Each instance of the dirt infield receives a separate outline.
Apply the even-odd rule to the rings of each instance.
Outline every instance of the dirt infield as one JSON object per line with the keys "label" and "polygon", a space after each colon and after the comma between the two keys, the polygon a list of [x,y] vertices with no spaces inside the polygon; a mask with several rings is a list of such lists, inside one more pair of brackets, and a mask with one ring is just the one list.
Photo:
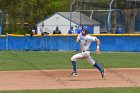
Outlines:
{"label": "dirt infield", "polygon": [[123,69],[106,69],[105,72],[105,77],[106,78],[102,79],[100,74],[97,70],[93,69],[79,69],[78,72],[78,76],[76,77],[69,77],[69,75],[71,72],[71,70],[42,70],[20,71],[0,71],[0,90],[15,90],[34,89],[57,89],[82,88],[87,88],[106,87],[140,87],[140,68],[129,68],[125,69],[125,68]]}

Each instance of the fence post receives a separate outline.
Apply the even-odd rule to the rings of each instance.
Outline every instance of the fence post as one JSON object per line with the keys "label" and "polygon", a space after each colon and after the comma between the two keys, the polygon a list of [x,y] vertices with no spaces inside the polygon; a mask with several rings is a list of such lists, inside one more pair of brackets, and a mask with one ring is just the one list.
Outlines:
{"label": "fence post", "polygon": [[47,33],[46,38],[46,44],[45,49],[46,51],[50,51],[50,45],[49,38],[50,38]]}
{"label": "fence post", "polygon": [[26,49],[26,33],[24,36],[24,52]]}
{"label": "fence post", "polygon": [[6,33],[6,50],[10,50],[8,48],[8,42],[9,44],[8,37],[8,33]]}

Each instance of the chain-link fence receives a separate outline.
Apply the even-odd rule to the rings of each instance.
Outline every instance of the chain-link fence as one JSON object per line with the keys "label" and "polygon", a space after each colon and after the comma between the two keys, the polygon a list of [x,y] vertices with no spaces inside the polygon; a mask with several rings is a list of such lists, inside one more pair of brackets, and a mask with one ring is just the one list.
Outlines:
{"label": "chain-link fence", "polygon": [[111,33],[115,33],[116,30],[118,26],[121,27],[122,31],[125,33],[135,33],[140,32],[140,8],[139,3],[140,5],[140,0],[74,0],[73,3],[71,10],[72,11],[78,11],[83,13],[93,19],[97,21],[101,24],[101,32]]}
{"label": "chain-link fence", "polygon": [[3,14],[1,10],[0,11],[0,35],[2,31],[2,14]]}

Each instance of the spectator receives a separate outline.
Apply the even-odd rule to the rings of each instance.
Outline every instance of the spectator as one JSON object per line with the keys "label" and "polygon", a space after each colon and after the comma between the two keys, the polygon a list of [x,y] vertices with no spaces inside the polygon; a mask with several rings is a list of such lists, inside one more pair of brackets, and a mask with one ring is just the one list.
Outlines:
{"label": "spectator", "polygon": [[75,34],[80,34],[81,33],[81,29],[77,26],[75,26]]}
{"label": "spectator", "polygon": [[30,32],[30,36],[36,35],[35,34],[35,30],[32,30],[31,34]]}
{"label": "spectator", "polygon": [[40,28],[41,35],[44,36],[45,34],[45,30],[44,23],[42,23],[42,26]]}
{"label": "spectator", "polygon": [[53,34],[61,34],[61,32],[57,26],[56,28],[53,32]]}
{"label": "spectator", "polygon": [[75,30],[74,32],[72,25],[68,31],[68,34],[74,34]]}
{"label": "spectator", "polygon": [[120,25],[118,25],[115,32],[117,34],[123,34],[124,33]]}

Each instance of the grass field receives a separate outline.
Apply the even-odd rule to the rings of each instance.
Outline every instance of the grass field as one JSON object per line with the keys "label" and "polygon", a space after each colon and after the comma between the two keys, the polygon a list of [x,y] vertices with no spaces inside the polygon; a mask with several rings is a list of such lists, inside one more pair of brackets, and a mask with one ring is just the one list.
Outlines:
{"label": "grass field", "polygon": [[[14,70],[34,70],[53,69],[71,69],[72,67],[70,57],[78,52],[54,52],[32,51],[0,51],[0,69],[1,71]],[[110,52],[105,52],[98,55],[94,54],[96,53],[91,53],[91,56],[104,68],[139,68],[140,66],[140,53],[138,52],[120,52],[116,53]],[[140,93],[140,88],[94,88],[92,89],[70,89],[48,90],[31,90],[13,91],[0,91],[0,93],[98,93],[121,93]],[[91,65],[87,63],[83,60],[78,60],[77,63],[79,69],[82,68],[91,69],[92,67]]]}
{"label": "grass field", "polygon": [[48,90],[27,90],[13,91],[3,91],[5,92],[1,91],[0,93],[140,93],[140,88],[91,88],[89,89],[62,89]]}
{"label": "grass field", "polygon": [[[0,51],[0,70],[34,70],[51,69],[71,69],[71,59],[70,61],[71,56],[72,56],[78,52],[45,52],[23,51]],[[140,53],[138,52],[128,53],[130,52],[120,53],[110,53],[106,52],[108,53],[102,53],[99,55],[94,54],[96,53],[91,53],[91,55],[102,67],[107,68],[139,68],[140,66]],[[78,60],[77,63],[78,68],[84,68],[88,69],[93,67],[84,60]]]}

